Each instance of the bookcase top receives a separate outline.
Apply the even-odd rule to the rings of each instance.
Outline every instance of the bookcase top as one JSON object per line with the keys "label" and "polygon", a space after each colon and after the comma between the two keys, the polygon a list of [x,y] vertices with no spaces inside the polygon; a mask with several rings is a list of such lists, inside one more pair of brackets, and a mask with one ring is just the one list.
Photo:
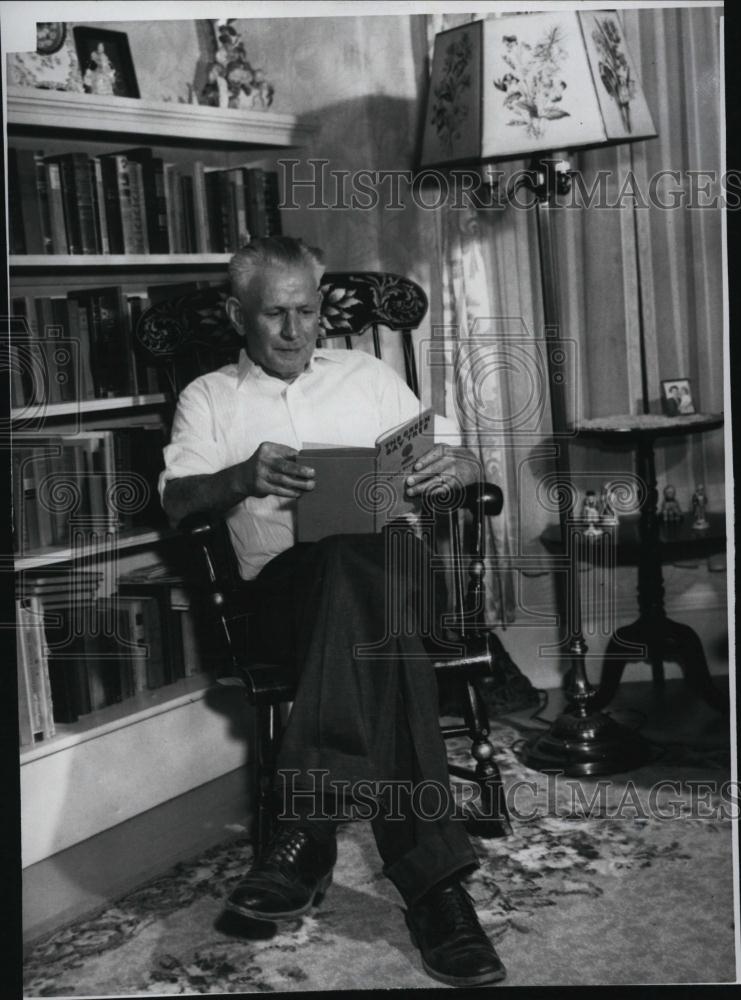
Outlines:
{"label": "bookcase top", "polygon": [[190,145],[222,144],[245,148],[288,147],[302,145],[316,129],[316,123],[287,114],[219,108],[202,105],[156,102],[138,99],[16,87],[8,87],[7,118],[10,127],[103,133],[121,136],[134,136],[173,141]]}

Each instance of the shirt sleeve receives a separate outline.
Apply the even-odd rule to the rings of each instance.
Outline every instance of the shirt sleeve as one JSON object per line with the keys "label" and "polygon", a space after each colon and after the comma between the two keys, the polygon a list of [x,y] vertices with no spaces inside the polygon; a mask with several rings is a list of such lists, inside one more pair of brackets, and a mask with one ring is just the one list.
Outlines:
{"label": "shirt sleeve", "polygon": [[189,476],[215,473],[226,467],[225,445],[224,436],[216,433],[213,410],[208,389],[204,379],[196,379],[183,390],[179,398],[173,422],[170,442],[163,450],[165,467],[160,475],[158,485],[159,494],[161,500],[168,480]]}
{"label": "shirt sleeve", "polygon": [[[418,415],[423,408],[419,399],[400,376],[388,365],[381,363],[379,367],[379,407],[386,425],[385,430],[389,430]],[[435,443],[444,443],[456,446],[463,442],[456,422],[447,417],[435,413],[434,432]]]}

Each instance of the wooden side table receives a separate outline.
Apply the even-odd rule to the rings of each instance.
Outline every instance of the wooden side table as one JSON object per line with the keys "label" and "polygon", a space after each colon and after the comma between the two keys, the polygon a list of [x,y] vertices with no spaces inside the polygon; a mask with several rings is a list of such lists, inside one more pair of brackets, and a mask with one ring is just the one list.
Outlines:
{"label": "wooden side table", "polygon": [[[664,527],[659,517],[654,449],[656,438],[702,432],[723,426],[723,414],[697,414],[671,418],[662,415],[643,414],[613,416],[583,421],[577,429],[580,436],[593,436],[613,443],[624,442],[635,447],[637,455],[637,472],[646,489],[638,521],[638,618],[629,625],[619,628],[612,634],[605,651],[600,686],[594,696],[593,707],[600,708],[607,704],[615,694],[627,662],[645,660],[651,664],[655,678],[663,678],[663,661],[667,660],[678,663],[688,684],[708,703],[719,710],[728,710],[728,698],[716,688],[711,678],[700,639],[692,628],[668,618],[665,612],[662,557],[665,546],[681,543],[706,542],[708,532],[693,531],[689,525],[679,525],[675,529]],[[719,525],[712,523],[716,533]]]}

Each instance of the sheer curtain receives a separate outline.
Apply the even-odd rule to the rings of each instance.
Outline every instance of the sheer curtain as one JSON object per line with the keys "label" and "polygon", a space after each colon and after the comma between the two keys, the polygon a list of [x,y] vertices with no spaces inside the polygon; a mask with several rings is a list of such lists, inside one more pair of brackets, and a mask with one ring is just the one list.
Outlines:
{"label": "sheer curtain", "polygon": [[[660,411],[660,380],[689,376],[698,405],[704,411],[723,410],[723,320],[720,185],[720,9],[695,7],[678,9],[623,10],[620,14],[659,136],[656,140],[578,153],[571,160],[588,192],[605,171],[600,201],[561,208],[555,215],[562,331],[574,356],[575,371],[570,402],[572,418],[642,412],[644,376],[651,411]],[[534,212],[520,209],[462,210],[447,205],[439,213],[439,278],[443,292],[436,323],[450,360],[438,402],[457,415],[468,443],[478,448],[488,477],[503,485],[506,513],[495,521],[490,541],[499,555],[519,557],[538,550],[537,536],[554,517],[541,489],[551,465],[547,440],[550,420],[538,343],[543,333]],[[657,450],[659,484],[673,483],[686,508],[695,483],[704,482],[712,506],[720,510],[724,499],[723,432],[676,439]],[[596,489],[612,475],[632,469],[632,455],[576,444],[571,457],[578,489]],[[506,621],[514,615],[515,582],[511,573],[489,581],[489,621]],[[436,32],[475,17],[471,15],[441,15],[428,19],[428,44]]]}

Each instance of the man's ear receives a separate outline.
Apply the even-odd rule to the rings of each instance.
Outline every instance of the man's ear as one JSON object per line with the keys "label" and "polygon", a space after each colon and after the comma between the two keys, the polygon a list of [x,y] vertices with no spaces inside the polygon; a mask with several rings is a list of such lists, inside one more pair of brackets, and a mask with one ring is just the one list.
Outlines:
{"label": "man's ear", "polygon": [[232,325],[239,334],[243,337],[245,336],[243,311],[240,301],[234,296],[229,296],[226,301],[225,308],[227,315]]}

